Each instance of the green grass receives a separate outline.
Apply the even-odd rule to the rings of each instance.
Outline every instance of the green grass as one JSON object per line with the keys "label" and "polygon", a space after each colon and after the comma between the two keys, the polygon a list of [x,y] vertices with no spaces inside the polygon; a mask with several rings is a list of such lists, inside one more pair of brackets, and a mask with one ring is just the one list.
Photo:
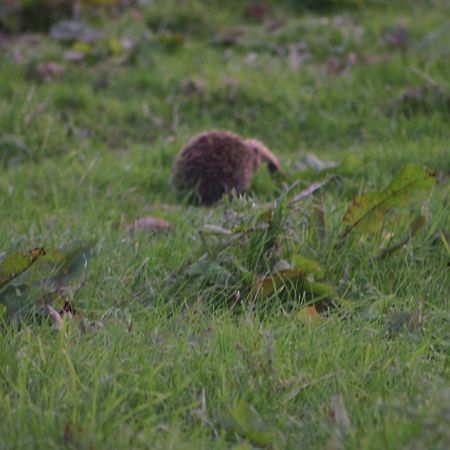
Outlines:
{"label": "green grass", "polygon": [[[94,328],[83,332],[76,317],[57,331],[48,323],[1,324],[0,342],[0,449],[56,448],[247,449],[253,448],[442,449],[450,447],[450,360],[448,255],[441,235],[449,237],[450,103],[450,67],[445,40],[450,11],[445,2],[368,2],[358,8],[350,1],[322,11],[300,10],[296,2],[274,2],[263,24],[242,17],[243,7],[239,1],[222,8],[211,2],[192,1],[188,7],[177,8],[175,2],[151,5],[110,18],[99,14],[92,22],[106,32],[105,41],[130,36],[136,43],[131,53],[93,52],[81,65],[65,61],[62,54],[69,48],[42,35],[13,37],[0,51],[0,254],[39,247],[58,247],[77,239],[96,242],[84,284],[74,295],[75,308]],[[256,223],[258,211],[287,189],[260,170],[246,199],[225,199],[213,208],[196,208],[181,201],[169,184],[172,160],[189,138],[200,130],[224,128],[264,141],[276,153],[290,179],[298,178],[293,167],[307,152],[337,163],[352,155],[360,162],[321,192],[326,219],[325,237],[317,238],[315,206],[320,197],[307,199],[297,211],[285,210],[282,225],[273,228],[279,247],[263,253],[268,237],[259,232],[219,255],[215,261],[199,259],[206,252],[197,232],[207,223],[228,227]],[[411,216],[422,213],[427,223],[398,253],[384,260],[372,260],[381,244],[353,233],[343,245],[337,246],[345,210],[356,194],[384,189],[400,167],[411,162],[437,172],[437,181],[431,196],[398,212],[393,227],[397,241],[405,235]],[[300,299],[274,296],[257,302],[248,282],[271,271],[277,259],[288,259],[298,254],[318,260],[326,270],[326,280],[350,303],[351,315],[333,311],[318,322],[306,323],[295,316],[302,307]],[[173,233],[163,235],[129,234],[126,225],[143,216],[160,216],[173,224]],[[383,29],[401,23],[407,27],[413,40],[406,51],[383,45]],[[50,60],[65,66],[64,78],[41,83],[32,76],[34,65]],[[298,69],[293,69],[288,49],[302,41],[308,47]],[[408,88],[425,89],[416,102],[401,101],[401,93]],[[241,33],[235,45],[222,46],[219,39],[232,29]],[[396,327],[392,321],[406,313],[413,315],[413,327]],[[181,87],[187,79],[200,85],[198,92],[188,96]],[[318,179],[311,174],[300,178],[295,193]],[[343,61],[342,70],[330,71],[330,57]],[[239,307],[222,306],[239,292]],[[346,67],[345,62],[352,51],[361,61]],[[210,250],[215,251],[223,239],[210,236]],[[268,32],[270,20],[282,21],[280,27]],[[179,46],[178,33],[186,40]]]}

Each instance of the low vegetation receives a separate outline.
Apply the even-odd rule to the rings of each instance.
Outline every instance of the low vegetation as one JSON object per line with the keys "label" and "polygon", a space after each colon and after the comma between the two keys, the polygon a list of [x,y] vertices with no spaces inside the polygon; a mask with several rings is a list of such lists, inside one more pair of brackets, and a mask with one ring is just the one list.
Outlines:
{"label": "low vegetation", "polygon": [[[383,0],[230,2],[90,0],[71,2],[13,0],[0,5],[0,410],[0,448],[294,449],[401,449],[446,448],[450,447],[449,284],[450,69],[448,47],[450,9],[445,1],[389,2]],[[245,196],[230,195],[211,207],[195,207],[179,195],[170,183],[172,162],[179,151],[196,132],[222,128],[263,141],[281,161],[282,173],[273,178],[262,165],[253,177],[252,188]],[[38,5],[45,15],[29,13]]]}

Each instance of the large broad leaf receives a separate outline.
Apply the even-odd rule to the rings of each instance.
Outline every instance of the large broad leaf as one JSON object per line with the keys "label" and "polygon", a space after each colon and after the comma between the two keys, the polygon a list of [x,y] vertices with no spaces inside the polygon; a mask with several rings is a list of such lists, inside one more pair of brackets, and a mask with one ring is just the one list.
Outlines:
{"label": "large broad leaf", "polygon": [[35,263],[22,273],[16,279],[11,281],[10,284],[17,285],[27,284],[31,287],[44,286],[48,289],[57,289],[70,286],[74,284],[78,284],[81,277],[84,273],[87,266],[87,262],[90,256],[92,245],[90,242],[78,241],[73,241],[58,249],[46,249],[44,254]]}
{"label": "large broad leaf", "polygon": [[28,269],[41,257],[46,254],[44,248],[35,248],[27,254],[21,253],[19,252],[10,254],[4,257],[0,265],[0,289],[16,278]]}
{"label": "large broad leaf", "polygon": [[389,187],[384,191],[385,195],[385,204],[389,207],[395,207],[404,206],[416,193],[430,191],[435,182],[435,174],[420,167],[412,164],[410,164],[401,169],[395,176]]}
{"label": "large broad leaf", "polygon": [[369,193],[365,195],[356,197],[345,213],[343,220],[348,226],[343,236],[347,236],[350,231],[356,228],[365,233],[371,234],[380,232],[383,227],[386,214],[391,208],[403,206],[418,193],[428,192],[434,184],[435,178],[433,174],[417,166],[411,164],[404,167],[395,175],[393,181],[384,191]]}
{"label": "large broad leaf", "polygon": [[[62,250],[63,259],[58,264],[56,272],[47,280],[57,288],[66,287],[74,284],[78,285],[80,280],[84,274],[87,267],[87,264],[91,254],[92,243],[79,242],[72,245],[68,248]],[[55,253],[55,257],[57,257],[59,253]]]}
{"label": "large broad leaf", "polygon": [[29,285],[23,285],[17,286],[10,284],[4,287],[0,293],[0,306],[4,311],[4,315],[9,319],[16,319],[25,316],[32,306],[33,300],[29,292]]}
{"label": "large broad leaf", "polygon": [[91,247],[91,243],[77,242],[69,245],[62,249],[46,250],[42,248],[33,249],[29,254],[13,253],[4,257],[0,264],[0,304],[6,308],[6,316],[10,319],[21,320],[32,315],[47,314],[47,306],[52,305],[62,311],[73,311],[68,289],[72,293],[81,286],[81,281],[86,269]]}

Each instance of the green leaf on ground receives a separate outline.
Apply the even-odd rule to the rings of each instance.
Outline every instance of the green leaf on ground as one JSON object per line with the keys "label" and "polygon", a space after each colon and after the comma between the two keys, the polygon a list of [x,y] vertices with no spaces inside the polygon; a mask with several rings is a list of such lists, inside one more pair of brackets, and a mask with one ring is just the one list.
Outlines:
{"label": "green leaf on ground", "polygon": [[387,212],[392,208],[405,206],[409,200],[413,198],[416,194],[429,191],[434,186],[435,175],[417,166],[410,164],[401,169],[394,177],[390,185],[384,191],[368,193],[362,196],[357,196],[347,210],[343,219],[344,223],[347,224],[347,228],[343,234],[343,238],[347,236],[351,230],[357,229],[366,234],[375,234],[382,230]]}
{"label": "green leaf on ground", "polygon": [[2,261],[0,265],[0,288],[1,288],[25,271],[35,263],[39,257],[45,255],[45,249],[42,247],[33,249],[27,254],[22,253],[18,252],[7,255]]}
{"label": "green leaf on ground", "polygon": [[[46,305],[52,305],[62,311],[74,311],[70,297],[66,288],[70,287],[72,293],[81,286],[81,280],[85,272],[91,248],[91,243],[81,242],[74,242],[61,249],[51,249],[47,251],[42,248],[34,248],[29,254],[15,253],[5,256],[0,265],[0,295],[0,304],[5,307],[7,317],[21,320],[33,313],[38,312],[42,313],[42,307]],[[48,315],[48,310],[44,309],[43,313]]]}
{"label": "green leaf on ground", "polygon": [[325,271],[323,267],[315,260],[299,255],[294,255],[292,258],[292,263],[294,267],[301,271],[306,275],[311,274],[309,275],[313,275],[318,279],[323,279],[325,276]]}
{"label": "green leaf on ground", "polygon": [[[78,242],[73,244],[72,244],[65,249],[63,251],[64,258],[58,267],[56,273],[48,280],[58,288],[64,287],[71,283],[79,281],[80,277],[84,274],[89,259],[91,254],[92,244],[88,242]],[[55,253],[56,258],[57,253]]]}

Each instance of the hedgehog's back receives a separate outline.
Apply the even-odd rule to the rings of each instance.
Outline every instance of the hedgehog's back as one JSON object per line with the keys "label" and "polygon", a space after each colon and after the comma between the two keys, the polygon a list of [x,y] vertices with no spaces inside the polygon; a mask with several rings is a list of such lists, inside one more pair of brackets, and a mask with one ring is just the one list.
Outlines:
{"label": "hedgehog's back", "polygon": [[197,203],[208,205],[218,201],[224,193],[229,193],[234,189],[239,193],[245,192],[250,186],[253,169],[253,161],[254,157],[247,147],[243,139],[233,133],[222,131],[213,131],[198,135],[182,150],[175,161],[173,177],[177,189],[183,192],[192,191]]}

